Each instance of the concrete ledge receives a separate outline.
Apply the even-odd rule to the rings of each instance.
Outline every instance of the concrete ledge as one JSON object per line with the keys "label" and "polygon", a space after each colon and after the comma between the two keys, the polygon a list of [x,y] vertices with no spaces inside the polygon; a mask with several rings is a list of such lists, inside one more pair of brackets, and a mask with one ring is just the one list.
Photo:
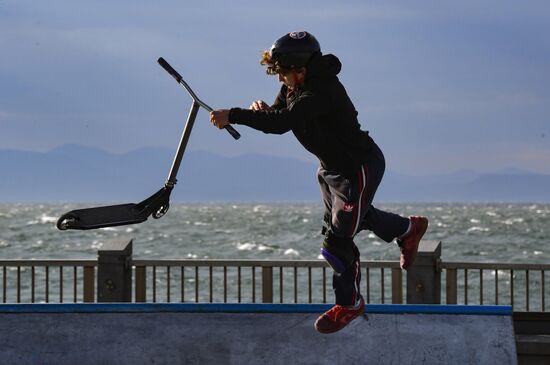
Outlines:
{"label": "concrete ledge", "polygon": [[[175,364],[363,364],[516,364],[516,351],[512,320],[510,307],[487,307],[482,309],[491,313],[464,314],[465,306],[404,306],[394,305],[368,306],[366,315],[355,320],[342,331],[329,335],[318,334],[312,326],[318,315],[331,305],[155,304],[64,304],[0,305],[0,322],[5,330],[0,333],[0,362],[10,364]],[[473,305],[470,310],[483,310]],[[429,311],[440,311],[437,315]]]}

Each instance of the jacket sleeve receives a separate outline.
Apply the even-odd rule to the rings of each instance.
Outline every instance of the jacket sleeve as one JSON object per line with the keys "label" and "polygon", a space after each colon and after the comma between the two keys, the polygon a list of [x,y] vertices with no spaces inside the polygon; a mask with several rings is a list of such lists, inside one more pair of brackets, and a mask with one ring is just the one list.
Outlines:
{"label": "jacket sleeve", "polygon": [[315,119],[320,115],[326,112],[329,103],[325,102],[323,97],[306,91],[301,94],[298,99],[289,106],[285,108],[266,111],[256,111],[248,109],[234,108],[230,109],[229,119],[230,123],[245,125],[265,133],[274,134],[283,134],[295,128],[301,128],[309,121]]}

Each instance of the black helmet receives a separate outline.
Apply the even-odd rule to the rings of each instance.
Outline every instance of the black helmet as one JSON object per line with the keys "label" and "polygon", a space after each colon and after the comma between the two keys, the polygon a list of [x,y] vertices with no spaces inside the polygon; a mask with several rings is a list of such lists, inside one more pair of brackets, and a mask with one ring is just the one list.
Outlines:
{"label": "black helmet", "polygon": [[275,65],[286,68],[298,68],[306,66],[312,56],[321,52],[319,43],[313,35],[304,31],[298,31],[289,33],[275,41],[270,50],[271,56],[271,61]]}

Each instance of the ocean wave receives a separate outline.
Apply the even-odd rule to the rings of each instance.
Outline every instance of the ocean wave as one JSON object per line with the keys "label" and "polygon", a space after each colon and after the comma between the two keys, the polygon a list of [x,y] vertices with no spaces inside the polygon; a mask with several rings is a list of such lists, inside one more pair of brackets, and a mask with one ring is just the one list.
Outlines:
{"label": "ocean wave", "polygon": [[489,232],[490,230],[489,228],[483,227],[482,227],[475,226],[468,229],[467,232]]}
{"label": "ocean wave", "polygon": [[514,218],[510,218],[500,222],[501,223],[507,225],[512,225],[518,223],[522,223],[524,222],[524,218],[518,217]]}
{"label": "ocean wave", "polygon": [[292,256],[296,257],[300,256],[300,252],[294,249],[290,248],[286,250],[284,252],[285,257],[286,256]]}
{"label": "ocean wave", "polygon": [[257,248],[258,250],[259,251],[273,251],[274,249],[274,248],[267,245],[260,244],[260,246],[259,244]]}
{"label": "ocean wave", "polygon": [[51,216],[43,215],[39,218],[41,224],[47,224],[56,223],[58,219],[59,218]]}
{"label": "ocean wave", "polygon": [[250,251],[256,248],[257,246],[256,244],[248,242],[244,242],[246,243],[237,243],[237,247],[236,245],[237,250],[242,251]]}
{"label": "ocean wave", "polygon": [[209,223],[203,222],[197,221],[192,223],[196,226],[208,226],[211,224]]}

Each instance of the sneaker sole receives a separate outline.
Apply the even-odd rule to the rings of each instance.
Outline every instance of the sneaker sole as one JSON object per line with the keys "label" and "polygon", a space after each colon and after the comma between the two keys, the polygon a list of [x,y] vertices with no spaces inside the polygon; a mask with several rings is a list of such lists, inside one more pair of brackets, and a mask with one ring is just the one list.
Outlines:
{"label": "sneaker sole", "polygon": [[320,333],[324,334],[328,334],[333,333],[339,331],[351,323],[351,322],[364,313],[364,306],[363,309],[359,312],[345,324],[340,327],[328,329],[321,329],[317,327],[317,322],[315,322],[314,326],[316,330]]}

